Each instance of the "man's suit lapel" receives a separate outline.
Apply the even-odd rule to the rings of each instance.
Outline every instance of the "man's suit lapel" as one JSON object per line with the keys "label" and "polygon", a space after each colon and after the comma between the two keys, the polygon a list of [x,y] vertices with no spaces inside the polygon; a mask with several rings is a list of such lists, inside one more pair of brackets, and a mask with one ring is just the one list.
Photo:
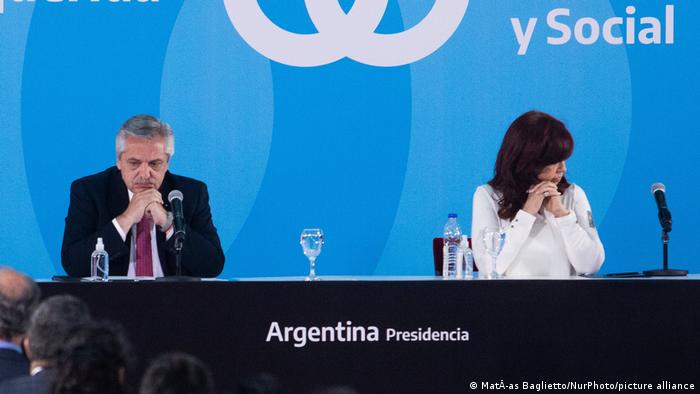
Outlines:
{"label": "man's suit lapel", "polygon": [[112,167],[112,171],[110,171],[109,188],[108,196],[107,197],[109,213],[111,218],[115,218],[125,211],[129,203],[128,192],[126,186],[123,181],[120,171],[116,167]]}
{"label": "man's suit lapel", "polygon": [[[128,192],[120,173],[116,166],[109,170],[108,187],[106,199],[107,203],[108,216],[102,220],[110,221],[123,213],[127,208],[129,203]],[[113,275],[127,275],[130,255],[129,256],[131,237],[131,231],[127,228],[125,243],[126,249],[121,248],[125,252],[110,256],[110,270]]]}
{"label": "man's suit lapel", "polygon": [[[164,275],[171,275],[174,271],[170,269],[172,263],[168,260],[170,255],[167,249],[165,235],[162,231],[157,230],[156,233],[158,251]],[[170,192],[174,187],[172,178],[169,172],[166,172],[163,181],[159,190],[163,199],[165,210],[170,211],[169,203],[167,199]]]}
{"label": "man's suit lapel", "polygon": [[163,200],[165,209],[170,212],[170,207],[168,199],[168,195],[172,190],[176,188],[176,186],[169,171],[165,175],[159,191],[161,193]]}

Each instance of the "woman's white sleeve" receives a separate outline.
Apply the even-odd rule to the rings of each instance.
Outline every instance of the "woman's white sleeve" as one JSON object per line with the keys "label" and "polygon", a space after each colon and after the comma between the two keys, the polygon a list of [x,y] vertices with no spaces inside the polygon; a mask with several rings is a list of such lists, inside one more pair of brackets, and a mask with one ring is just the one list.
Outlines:
{"label": "woman's white sleeve", "polygon": [[[501,227],[501,222],[497,213],[497,204],[485,188],[478,187],[473,198],[472,221],[472,245],[475,262],[480,271],[489,270],[491,258],[486,252],[483,240],[483,230],[488,227],[495,228]],[[498,257],[496,266],[498,274],[503,274],[516,259],[523,245],[527,241],[536,217],[520,209],[512,221],[504,228],[505,238],[503,249]]]}
{"label": "woman's white sleeve", "polygon": [[605,257],[604,249],[595,226],[590,205],[584,191],[576,185],[574,192],[574,201],[573,208],[569,215],[554,219],[557,225],[564,241],[567,255],[577,273],[584,274],[591,274],[597,272],[601,267]]}

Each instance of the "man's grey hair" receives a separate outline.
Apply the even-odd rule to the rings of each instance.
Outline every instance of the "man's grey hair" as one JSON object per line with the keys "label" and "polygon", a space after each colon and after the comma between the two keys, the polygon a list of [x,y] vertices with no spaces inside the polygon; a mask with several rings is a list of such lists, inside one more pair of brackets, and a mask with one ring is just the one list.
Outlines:
{"label": "man's grey hair", "polygon": [[42,301],[32,315],[27,334],[32,361],[44,361],[51,365],[55,363],[60,357],[67,341],[76,329],[89,323],[91,319],[88,306],[83,301],[72,295],[57,295]]}
{"label": "man's grey hair", "polygon": [[31,315],[39,301],[40,297],[40,290],[35,282],[27,276],[11,269],[0,267],[0,339],[8,341],[15,337],[24,335],[26,333]]}
{"label": "man's grey hair", "polygon": [[167,123],[163,122],[159,119],[150,115],[138,115],[130,118],[122,125],[116,136],[116,148],[117,160],[125,150],[126,138],[130,136],[145,139],[151,139],[155,137],[163,137],[165,141],[165,151],[169,158],[174,155],[174,137],[172,129]]}

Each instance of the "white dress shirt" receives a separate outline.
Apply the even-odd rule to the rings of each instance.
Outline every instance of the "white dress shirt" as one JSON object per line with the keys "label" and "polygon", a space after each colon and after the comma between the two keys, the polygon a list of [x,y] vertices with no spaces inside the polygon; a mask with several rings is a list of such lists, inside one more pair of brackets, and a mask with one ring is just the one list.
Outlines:
{"label": "white dress shirt", "polygon": [[501,219],[498,214],[500,196],[489,184],[478,187],[473,197],[472,238],[474,259],[480,271],[491,272],[491,257],[486,253],[483,238],[483,230],[488,227],[502,228],[505,232],[505,243],[496,263],[497,273],[507,276],[544,276],[565,277],[578,274],[589,274],[597,272],[604,261],[605,253],[594,223],[590,205],[584,192],[581,188],[573,184],[561,195],[562,205],[569,211],[568,215],[557,218],[550,212],[542,209],[534,216],[520,209],[513,220]]}
{"label": "white dress shirt", "polygon": [[[152,224],[150,232],[151,234],[151,246],[153,270],[153,277],[162,277],[164,276],[158,252],[155,224]],[[132,235],[131,239],[129,264],[127,277],[134,278],[136,270],[136,246],[137,224],[133,224],[130,231]],[[126,239],[126,234],[120,226],[116,218],[114,218],[112,222],[124,242]],[[166,234],[166,240],[172,236],[173,232],[172,227]],[[134,193],[128,190],[129,201],[131,201]]]}

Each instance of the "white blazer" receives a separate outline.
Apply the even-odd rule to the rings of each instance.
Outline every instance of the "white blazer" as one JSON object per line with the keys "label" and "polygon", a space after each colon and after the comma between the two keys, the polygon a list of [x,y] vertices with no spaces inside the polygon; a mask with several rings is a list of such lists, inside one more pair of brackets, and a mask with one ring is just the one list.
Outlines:
{"label": "white blazer", "polygon": [[566,216],[557,218],[550,212],[543,209],[534,216],[520,209],[512,221],[498,217],[500,194],[487,184],[478,187],[474,193],[471,230],[474,259],[480,272],[491,272],[491,257],[486,253],[483,238],[483,230],[488,227],[501,227],[505,232],[505,243],[496,263],[497,273],[506,276],[547,276],[564,277],[580,274],[592,274],[599,270],[605,258],[604,249],[595,227],[590,205],[584,192],[581,188],[573,184],[562,194],[562,205],[571,212]]}

